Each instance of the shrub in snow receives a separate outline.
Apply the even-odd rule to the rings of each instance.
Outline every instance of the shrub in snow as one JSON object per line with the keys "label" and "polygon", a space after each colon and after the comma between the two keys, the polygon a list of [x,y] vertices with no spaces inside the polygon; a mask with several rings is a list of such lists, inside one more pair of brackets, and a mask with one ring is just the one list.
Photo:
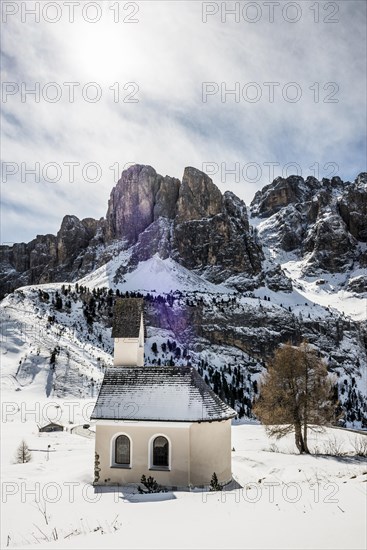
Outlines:
{"label": "shrub in snow", "polygon": [[360,436],[355,438],[352,444],[354,450],[356,455],[359,456],[366,457],[367,455],[367,436],[363,435]]}
{"label": "shrub in snow", "polygon": [[145,475],[142,475],[141,480],[141,482],[145,488],[144,490],[139,484],[138,489],[139,494],[156,493],[165,492],[165,489],[157,483],[157,481],[151,476],[150,475],[147,479]]}
{"label": "shrub in snow", "polygon": [[100,478],[100,474],[101,468],[99,467],[100,463],[99,458],[100,458],[98,454],[96,453],[95,452],[95,456],[94,475],[94,483],[96,483],[98,482]]}
{"label": "shrub in snow", "polygon": [[222,491],[223,487],[219,482],[218,479],[217,474],[214,472],[211,479],[210,486],[210,491]]}
{"label": "shrub in snow", "polygon": [[346,454],[343,450],[343,442],[339,440],[334,436],[334,437],[329,438],[329,439],[325,444],[324,450],[326,455],[335,456],[345,456]]}

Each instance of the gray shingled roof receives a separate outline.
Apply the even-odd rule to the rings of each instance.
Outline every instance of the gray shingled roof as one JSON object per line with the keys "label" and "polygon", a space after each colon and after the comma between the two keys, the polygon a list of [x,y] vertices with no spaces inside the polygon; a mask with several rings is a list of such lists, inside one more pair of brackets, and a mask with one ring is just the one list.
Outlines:
{"label": "gray shingled roof", "polygon": [[106,370],[104,378],[96,404],[91,416],[92,419],[146,420],[151,421],[187,421],[191,422],[221,420],[232,418],[236,415],[235,411],[221,400],[208,386],[193,367],[113,367]]}
{"label": "gray shingled roof", "polygon": [[141,317],[144,307],[144,300],[140,298],[117,298],[115,303],[112,332],[112,338],[138,338],[139,334]]}

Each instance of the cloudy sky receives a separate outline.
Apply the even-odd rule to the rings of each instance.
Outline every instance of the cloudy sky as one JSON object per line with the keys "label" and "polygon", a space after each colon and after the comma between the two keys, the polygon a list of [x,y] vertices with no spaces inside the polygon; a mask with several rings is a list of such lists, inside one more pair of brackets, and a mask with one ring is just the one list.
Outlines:
{"label": "cloudy sky", "polygon": [[[212,2],[188,1],[80,2],[2,2],[2,77],[1,154],[2,172],[1,243],[28,241],[38,234],[56,233],[65,214],[98,218],[105,215],[109,194],[124,167],[132,163],[151,164],[159,173],[181,178],[185,166],[194,166],[207,172],[222,190],[231,189],[249,204],[255,191],[268,183],[271,177],[299,172],[321,178],[336,175],[352,181],[366,166],[366,2],[350,0],[331,2],[301,0],[297,2]],[[39,5],[40,14],[31,14]]]}

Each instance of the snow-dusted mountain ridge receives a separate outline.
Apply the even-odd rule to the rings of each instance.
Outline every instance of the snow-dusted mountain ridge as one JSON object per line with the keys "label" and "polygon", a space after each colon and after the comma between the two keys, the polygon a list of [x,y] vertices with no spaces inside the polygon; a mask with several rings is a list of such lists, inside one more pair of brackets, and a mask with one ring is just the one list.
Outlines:
{"label": "snow-dusted mountain ridge", "polygon": [[[346,288],[361,293],[365,292],[366,279],[361,270],[367,269],[367,173],[359,175],[354,183],[344,183],[337,177],[320,182],[310,176],[305,182],[302,178],[293,176],[286,179],[278,178],[269,186],[258,192],[251,204],[251,213],[257,220],[259,239],[265,249],[280,263],[284,263],[285,253],[289,253],[289,259],[302,260],[302,275],[311,276],[326,273],[336,273],[351,274],[350,281],[345,278]],[[357,277],[352,277],[355,270]]]}
{"label": "snow-dusted mountain ridge", "polygon": [[[242,414],[251,415],[251,405],[264,364],[280,343],[290,341],[297,344],[306,339],[317,348],[336,378],[336,394],[342,404],[346,422],[361,426],[367,417],[366,381],[367,311],[366,277],[367,255],[367,174],[360,174],[353,183],[344,183],[338,178],[319,182],[314,178],[278,178],[255,195],[248,218],[246,205],[231,192],[221,193],[208,176],[193,168],[186,168],[182,181],[158,175],[150,166],[135,165],[124,172],[111,193],[106,218],[95,220],[66,216],[57,235],[39,236],[31,242],[2,247],[0,277],[3,299],[0,308],[5,355],[2,362],[3,373],[22,388],[35,381],[45,387],[47,396],[77,395],[94,397],[105,367],[111,363],[112,344],[110,334],[113,303],[117,293],[138,292],[145,296],[148,332],[145,353],[147,363],[162,364],[191,362],[221,396]],[[50,372],[50,357],[57,348],[55,368]]]}
{"label": "snow-dusted mountain ridge", "polygon": [[246,205],[230,191],[222,194],[207,175],[194,168],[186,168],[181,182],[168,176],[162,177],[151,166],[135,165],[123,172],[121,178],[111,193],[106,217],[97,221],[89,218],[81,220],[74,216],[65,216],[57,235],[38,236],[28,244],[22,243],[1,247],[0,288],[2,295],[20,286],[48,282],[75,281],[93,271],[122,251],[129,253],[129,261],[116,276],[120,277],[157,253],[163,259],[170,257],[184,267],[201,275],[212,283],[222,283],[234,276],[233,284],[242,290],[258,287],[265,280],[276,288],[290,288],[290,282],[279,271],[277,265],[263,266],[264,255],[260,244],[254,240],[248,219]]}
{"label": "snow-dusted mountain ridge", "polygon": [[[300,268],[302,275],[315,276],[325,273],[342,274],[339,284],[346,290],[364,293],[366,280],[362,272],[367,266],[367,175],[362,172],[353,183],[343,182],[338,178],[319,181],[312,177],[306,179],[296,176],[276,179],[256,194],[251,206],[252,221],[250,225],[245,204],[231,192],[221,193],[209,177],[195,168],[186,168],[182,180],[159,175],[151,166],[135,165],[123,172],[120,180],[112,190],[106,216],[98,221],[90,218],[80,220],[75,216],[65,216],[57,235],[38,236],[31,242],[1,247],[0,279],[0,295],[27,284],[75,281],[104,265],[118,254],[124,251],[126,260],[116,275],[116,283],[140,263],[158,254],[161,259],[169,258],[213,283],[222,283],[239,290],[252,290],[266,284],[271,290],[291,290],[291,282],[281,270],[281,265],[293,260],[302,261]],[[287,264],[289,278],[294,278]]]}

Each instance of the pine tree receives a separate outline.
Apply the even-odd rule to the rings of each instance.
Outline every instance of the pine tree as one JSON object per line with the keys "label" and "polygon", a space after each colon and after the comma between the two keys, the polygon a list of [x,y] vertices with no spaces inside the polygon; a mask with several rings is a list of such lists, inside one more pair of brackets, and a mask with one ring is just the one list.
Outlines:
{"label": "pine tree", "polygon": [[289,344],[285,345],[277,350],[260,387],[260,397],[255,404],[254,412],[265,426],[268,434],[278,439],[294,431],[296,446],[300,453],[309,453],[307,438],[310,425],[321,426],[330,424],[337,419],[337,404],[333,399],[333,383],[328,377],[326,365],[307,344],[303,343],[300,347],[295,347]]}
{"label": "pine tree", "polygon": [[147,479],[145,475],[142,475],[141,479],[141,483],[142,483],[145,489],[143,489],[139,484],[138,489],[139,494],[155,493],[166,492],[164,488],[160,485],[157,482],[151,475]]}
{"label": "pine tree", "polygon": [[50,359],[50,363],[53,367],[54,366],[56,362],[56,358],[57,350],[55,347],[51,354]]}
{"label": "pine tree", "polygon": [[217,474],[214,472],[211,479],[210,484],[210,491],[222,491],[223,487],[219,482],[218,479]]}
{"label": "pine tree", "polygon": [[29,450],[28,446],[24,440],[22,440],[16,452],[16,462],[19,463],[26,463],[30,461],[32,457],[31,453]]}
{"label": "pine tree", "polygon": [[60,297],[57,292],[56,294],[55,307],[57,310],[61,310],[63,306],[63,303],[61,297]]}

